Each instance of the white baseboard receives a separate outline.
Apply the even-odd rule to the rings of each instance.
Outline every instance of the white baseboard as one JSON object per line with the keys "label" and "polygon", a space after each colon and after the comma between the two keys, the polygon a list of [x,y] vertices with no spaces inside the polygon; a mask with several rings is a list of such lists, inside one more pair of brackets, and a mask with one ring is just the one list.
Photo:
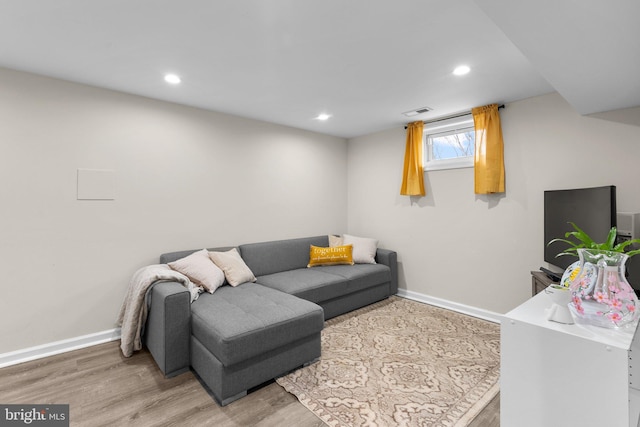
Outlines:
{"label": "white baseboard", "polygon": [[[104,343],[120,339],[120,328],[95,333],[59,341],[11,352],[0,354],[0,368],[14,365],[42,358]],[[425,303],[447,309],[496,323],[499,323],[504,316],[498,313],[415,292],[403,289],[399,289],[397,295],[409,299]]]}
{"label": "white baseboard", "polygon": [[500,323],[504,316],[501,314],[487,310],[447,300],[419,293],[402,289],[398,289],[397,295],[409,299],[447,309],[464,314],[479,318],[496,323]]}
{"label": "white baseboard", "polygon": [[54,342],[11,352],[0,354],[0,368],[9,366],[75,350],[92,346],[120,339],[120,329],[118,328],[82,336]]}

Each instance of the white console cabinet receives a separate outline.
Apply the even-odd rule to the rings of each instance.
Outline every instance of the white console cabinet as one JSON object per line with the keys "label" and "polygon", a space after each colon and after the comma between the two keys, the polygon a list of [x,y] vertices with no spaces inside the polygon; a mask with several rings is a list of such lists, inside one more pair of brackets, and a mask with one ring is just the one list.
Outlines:
{"label": "white console cabinet", "polygon": [[638,392],[630,387],[630,350],[635,330],[629,326],[626,330],[615,330],[583,325],[566,325],[548,321],[545,312],[551,305],[551,299],[543,291],[507,314],[501,322],[501,427],[587,427],[591,426],[638,427]]}

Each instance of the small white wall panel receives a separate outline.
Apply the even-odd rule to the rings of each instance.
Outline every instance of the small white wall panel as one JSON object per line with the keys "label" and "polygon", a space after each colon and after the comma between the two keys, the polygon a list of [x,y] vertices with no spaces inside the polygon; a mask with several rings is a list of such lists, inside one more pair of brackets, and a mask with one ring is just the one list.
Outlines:
{"label": "small white wall panel", "polygon": [[85,169],[77,169],[77,200],[115,200],[115,172],[111,170]]}

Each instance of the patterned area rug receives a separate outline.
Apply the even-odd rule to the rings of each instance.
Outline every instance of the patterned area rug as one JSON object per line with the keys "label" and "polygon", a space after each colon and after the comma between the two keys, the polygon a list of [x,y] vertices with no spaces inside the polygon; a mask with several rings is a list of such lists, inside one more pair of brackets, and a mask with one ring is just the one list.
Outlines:
{"label": "patterned area rug", "polygon": [[296,396],[300,402],[331,427],[344,426],[467,426],[473,419],[499,391],[499,325],[425,304],[398,297],[392,298],[327,321],[322,334],[322,356],[318,362],[277,379],[277,383]]}

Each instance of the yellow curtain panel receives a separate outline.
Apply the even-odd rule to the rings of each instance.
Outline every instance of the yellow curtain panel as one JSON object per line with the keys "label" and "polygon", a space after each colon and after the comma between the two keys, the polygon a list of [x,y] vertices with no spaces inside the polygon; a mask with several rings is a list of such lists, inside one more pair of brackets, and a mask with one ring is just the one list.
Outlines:
{"label": "yellow curtain panel", "polygon": [[417,196],[425,196],[424,182],[423,159],[423,147],[422,138],[424,125],[423,121],[411,122],[407,127],[403,177],[400,195]]}
{"label": "yellow curtain panel", "polygon": [[472,109],[475,129],[474,181],[476,194],[488,194],[505,192],[505,180],[504,157],[503,140],[497,103]]}

